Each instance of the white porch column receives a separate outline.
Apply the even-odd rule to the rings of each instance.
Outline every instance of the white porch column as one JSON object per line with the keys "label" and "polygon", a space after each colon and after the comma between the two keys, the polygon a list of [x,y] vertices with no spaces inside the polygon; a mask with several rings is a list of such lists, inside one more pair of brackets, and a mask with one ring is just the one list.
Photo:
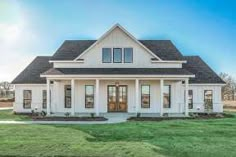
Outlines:
{"label": "white porch column", "polygon": [[160,81],[160,115],[162,118],[163,114],[163,102],[164,96],[163,92],[164,86],[164,81],[162,78]]}
{"label": "white porch column", "polygon": [[186,116],[190,115],[188,113],[188,98],[189,84],[189,80],[187,79],[185,79],[185,116]]}
{"label": "white porch column", "polygon": [[49,116],[51,111],[50,110],[51,106],[50,102],[51,98],[50,95],[51,97],[50,90],[50,81],[51,80],[47,79],[47,115]]}
{"label": "white porch column", "polygon": [[140,103],[139,99],[140,101],[139,96],[139,79],[136,79],[135,82],[135,97],[136,109],[136,113],[140,112],[139,111],[139,101]]}
{"label": "white porch column", "polygon": [[96,79],[96,83],[95,92],[96,90],[95,95],[95,104],[96,116],[99,116],[99,79]]}
{"label": "white porch column", "polygon": [[75,114],[75,81],[73,78],[71,81],[71,115],[74,116]]}

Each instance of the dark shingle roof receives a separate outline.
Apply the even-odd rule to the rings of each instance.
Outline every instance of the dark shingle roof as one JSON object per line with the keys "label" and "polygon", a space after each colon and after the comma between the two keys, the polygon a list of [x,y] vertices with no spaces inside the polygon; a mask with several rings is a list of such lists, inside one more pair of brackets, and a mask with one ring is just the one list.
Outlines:
{"label": "dark shingle roof", "polygon": [[97,40],[66,40],[60,47],[52,57],[51,60],[72,60],[79,56],[82,52],[91,46]]}
{"label": "dark shingle roof", "polygon": [[106,75],[147,75],[193,75],[193,74],[184,69],[180,68],[176,69],[178,68],[51,68],[46,72],[42,74],[49,75],[76,75],[74,74],[83,75],[97,75],[101,74]]}
{"label": "dark shingle roof", "polygon": [[170,40],[139,40],[140,42],[155,54],[163,60],[184,60],[182,55]]}
{"label": "dark shingle roof", "polygon": [[[51,60],[72,60],[79,56],[82,52],[91,46],[97,40],[66,40],[56,52],[52,57]],[[159,57],[164,60],[183,60],[183,56],[173,44],[170,40],[139,40],[140,42],[155,54]]]}
{"label": "dark shingle roof", "polygon": [[46,71],[52,67],[52,64],[49,64],[50,57],[48,56],[38,56],[15,78],[12,82],[12,84],[42,84],[46,83],[46,79],[40,77],[40,74]]}
{"label": "dark shingle roof", "polygon": [[199,56],[184,56],[185,60],[187,60],[187,63],[185,64],[183,64],[183,68],[184,68],[190,72],[194,74],[195,74],[195,78],[190,78],[190,83],[196,84],[197,83],[207,83],[222,84],[226,83],[210,68]]}
{"label": "dark shingle roof", "polygon": [[51,57],[37,57],[29,64],[27,68],[22,71],[12,82],[14,84],[45,84],[46,82],[45,78],[41,78],[39,74],[61,75],[62,74],[68,75],[69,74],[78,74],[83,75],[92,74],[96,75],[101,74],[108,74],[113,75],[117,74],[124,75],[129,75],[127,74],[133,75],[137,74],[138,75],[190,75],[194,74],[196,78],[190,78],[190,83],[194,84],[198,83],[205,84],[203,83],[214,84],[219,84],[226,83],[198,56],[184,56],[184,59],[187,60],[187,64],[183,64],[183,68],[126,68],[57,68],[59,69],[52,68],[52,64],[48,64]]}

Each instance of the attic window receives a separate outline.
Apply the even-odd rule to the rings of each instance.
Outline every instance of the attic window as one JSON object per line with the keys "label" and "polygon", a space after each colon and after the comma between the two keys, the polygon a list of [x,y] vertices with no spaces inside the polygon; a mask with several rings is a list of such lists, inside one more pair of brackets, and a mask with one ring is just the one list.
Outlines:
{"label": "attic window", "polygon": [[102,51],[102,62],[105,63],[111,63],[112,61],[112,57],[111,48],[103,48]]}
{"label": "attic window", "polygon": [[133,61],[133,48],[124,48],[124,63],[132,63]]}
{"label": "attic window", "polygon": [[116,63],[122,63],[122,49],[120,48],[114,48],[113,51],[113,62]]}

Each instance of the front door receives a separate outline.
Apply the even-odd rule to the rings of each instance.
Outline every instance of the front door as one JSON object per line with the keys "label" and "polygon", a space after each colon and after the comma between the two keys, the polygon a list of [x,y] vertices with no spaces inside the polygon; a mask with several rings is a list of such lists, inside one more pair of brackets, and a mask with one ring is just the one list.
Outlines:
{"label": "front door", "polygon": [[125,85],[121,85],[117,86],[113,85],[109,85],[108,88],[108,112],[127,112],[127,86]]}

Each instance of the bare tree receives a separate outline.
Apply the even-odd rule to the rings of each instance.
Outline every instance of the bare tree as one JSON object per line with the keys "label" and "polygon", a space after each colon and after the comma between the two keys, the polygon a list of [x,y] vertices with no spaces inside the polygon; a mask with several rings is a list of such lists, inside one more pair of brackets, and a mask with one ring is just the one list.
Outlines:
{"label": "bare tree", "polygon": [[233,101],[235,100],[236,86],[236,81],[233,77],[228,74],[224,73],[220,73],[219,76],[227,83],[225,84],[227,85],[223,86],[222,91],[222,99],[225,100],[233,100]]}
{"label": "bare tree", "polygon": [[1,82],[0,85],[0,97],[8,97],[10,93],[11,85],[10,83],[5,81],[6,82]]}
{"label": "bare tree", "polygon": [[5,89],[3,90],[9,91],[11,86],[12,85],[8,82],[1,82],[0,84],[0,88]]}

